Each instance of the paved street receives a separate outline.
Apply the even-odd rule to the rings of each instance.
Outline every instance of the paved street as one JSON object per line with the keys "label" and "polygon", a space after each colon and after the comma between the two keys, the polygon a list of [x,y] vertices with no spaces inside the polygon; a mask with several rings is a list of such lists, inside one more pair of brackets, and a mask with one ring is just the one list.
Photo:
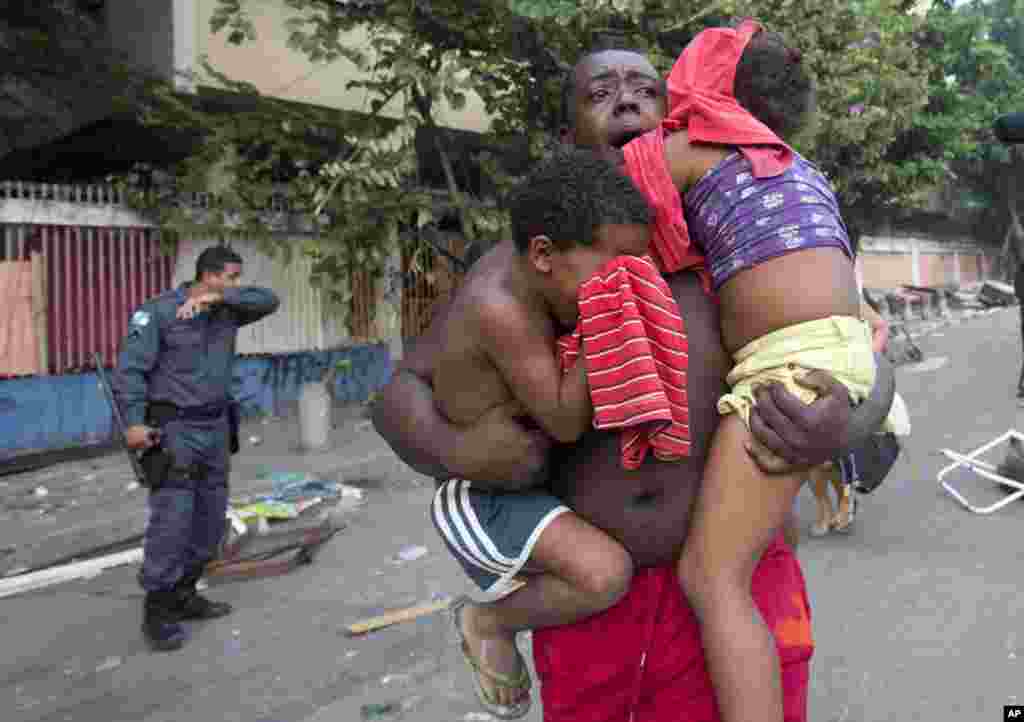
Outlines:
{"label": "paved street", "polygon": [[[348,525],[318,556],[315,564],[283,577],[214,586],[210,594],[236,604],[237,613],[221,621],[191,626],[193,638],[181,653],[151,654],[139,636],[140,596],[132,566],[22,596],[0,599],[0,709],[10,722],[318,722],[359,720],[363,704],[404,703],[404,711],[390,718],[430,722],[482,719],[445,616],[429,617],[352,640],[344,635],[344,625],[384,610],[470,590],[460,570],[447,555],[425,515],[433,484],[398,463],[366,423],[354,418],[337,430],[333,453],[303,456],[293,453],[294,430],[282,421],[248,427],[260,444],[247,444],[233,475],[233,492],[260,490],[265,470],[307,470],[365,489],[366,504],[343,515]],[[945,463],[935,450],[945,445],[965,452],[1018,423],[1013,392],[1020,366],[1019,312],[1014,307],[949,326],[922,340],[925,363],[898,369],[898,383],[911,411],[915,435],[886,485],[863,502],[853,535],[805,540],[800,550],[812,596],[816,640],[810,719],[814,722],[950,721],[978,722],[1001,720],[1003,704],[1024,701],[1024,631],[1016,628],[1024,554],[1015,547],[1024,523],[1024,503],[985,517],[970,515],[935,485],[935,473]],[[142,529],[145,491],[130,488],[130,471],[118,457],[110,457],[0,479],[0,571],[41,562]],[[414,562],[395,562],[396,552],[414,543],[430,550]],[[815,514],[811,495],[801,494],[801,519],[807,526]],[[527,720],[542,719],[538,704]],[[975,494],[992,494],[978,483]]]}

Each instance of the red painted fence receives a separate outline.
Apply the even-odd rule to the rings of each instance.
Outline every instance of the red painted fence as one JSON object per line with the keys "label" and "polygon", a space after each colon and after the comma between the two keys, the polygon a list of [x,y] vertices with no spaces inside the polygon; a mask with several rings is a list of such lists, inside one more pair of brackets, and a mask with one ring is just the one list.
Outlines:
{"label": "red painted fence", "polygon": [[2,250],[5,257],[25,259],[33,253],[41,253],[45,262],[46,276],[48,371],[55,374],[93,367],[92,355],[99,351],[107,365],[112,364],[133,309],[146,300],[167,290],[171,286],[174,257],[163,252],[153,230],[145,228],[68,226],[11,224],[2,226]]}

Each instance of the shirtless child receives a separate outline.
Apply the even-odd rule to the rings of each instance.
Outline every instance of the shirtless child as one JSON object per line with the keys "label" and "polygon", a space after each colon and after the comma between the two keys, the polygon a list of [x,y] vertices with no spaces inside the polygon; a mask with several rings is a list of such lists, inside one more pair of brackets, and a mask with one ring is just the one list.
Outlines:
{"label": "shirtless child", "polygon": [[[560,442],[573,443],[590,428],[592,409],[584,362],[563,375],[556,354],[556,337],[575,326],[578,317],[577,298],[579,286],[613,258],[647,254],[650,216],[644,196],[613,165],[590,151],[569,149],[541,163],[515,192],[510,204],[515,244],[506,243],[495,250],[501,260],[470,273],[451,305],[441,351],[434,370],[434,397],[441,412],[454,424],[468,427],[496,406],[511,405]],[[487,604],[456,603],[454,615],[467,661],[472,664],[479,700],[494,715],[507,720],[523,716],[530,708],[530,676],[514,645],[518,631],[572,623],[613,606],[628,589],[632,575],[631,557],[619,543],[578,516],[544,488],[510,493],[490,493],[474,488],[471,482],[453,479],[440,486],[433,500],[432,518],[446,544],[481,590],[504,597]],[[513,659],[518,663],[509,670],[487,664],[492,659]],[[530,583],[508,593],[520,573],[530,574]],[[485,639],[492,648],[472,648],[467,639]]]}

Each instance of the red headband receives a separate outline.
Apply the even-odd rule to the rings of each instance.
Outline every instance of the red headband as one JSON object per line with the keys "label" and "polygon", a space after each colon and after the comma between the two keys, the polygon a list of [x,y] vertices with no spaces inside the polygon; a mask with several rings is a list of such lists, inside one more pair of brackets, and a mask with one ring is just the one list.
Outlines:
{"label": "red headband", "polygon": [[[739,146],[751,159],[758,177],[775,175],[786,169],[791,161],[791,151],[776,134],[739,104],[735,99],[734,88],[737,65],[750,40],[764,28],[755,19],[745,18],[736,28],[713,28],[702,31],[685,48],[673,67],[667,80],[669,103],[668,115],[662,126],[669,130],[686,129],[691,141]],[[750,146],[767,146],[762,153]]]}
{"label": "red headband", "polygon": [[674,108],[681,102],[682,97],[697,93],[734,97],[734,84],[736,68],[743,53],[753,36],[764,29],[755,19],[745,18],[736,28],[713,28],[702,31],[686,47],[675,64],[669,77],[669,107]]}

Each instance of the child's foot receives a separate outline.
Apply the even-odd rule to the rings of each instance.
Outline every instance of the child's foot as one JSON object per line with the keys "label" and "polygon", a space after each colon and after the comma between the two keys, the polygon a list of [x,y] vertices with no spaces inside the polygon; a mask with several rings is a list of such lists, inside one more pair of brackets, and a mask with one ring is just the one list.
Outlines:
{"label": "child's foot", "polygon": [[810,528],[810,535],[813,537],[823,537],[829,533],[833,519],[833,511],[831,503],[825,503],[819,499],[818,502],[818,515],[817,520]]}
{"label": "child's foot", "polygon": [[461,643],[462,652],[472,670],[478,699],[489,713],[500,719],[518,719],[529,711],[531,704],[530,692],[531,682],[527,667],[516,646],[514,635],[510,636],[488,623],[487,616],[482,607],[465,598],[461,598],[452,604],[453,622]]}
{"label": "child's foot", "polygon": [[844,492],[840,500],[839,507],[832,527],[839,533],[847,533],[851,532],[856,513],[856,500],[849,485],[844,487]]}
{"label": "child's foot", "polygon": [[823,521],[819,520],[812,524],[809,531],[811,537],[821,537],[825,536],[830,532],[831,524],[829,520]]}

